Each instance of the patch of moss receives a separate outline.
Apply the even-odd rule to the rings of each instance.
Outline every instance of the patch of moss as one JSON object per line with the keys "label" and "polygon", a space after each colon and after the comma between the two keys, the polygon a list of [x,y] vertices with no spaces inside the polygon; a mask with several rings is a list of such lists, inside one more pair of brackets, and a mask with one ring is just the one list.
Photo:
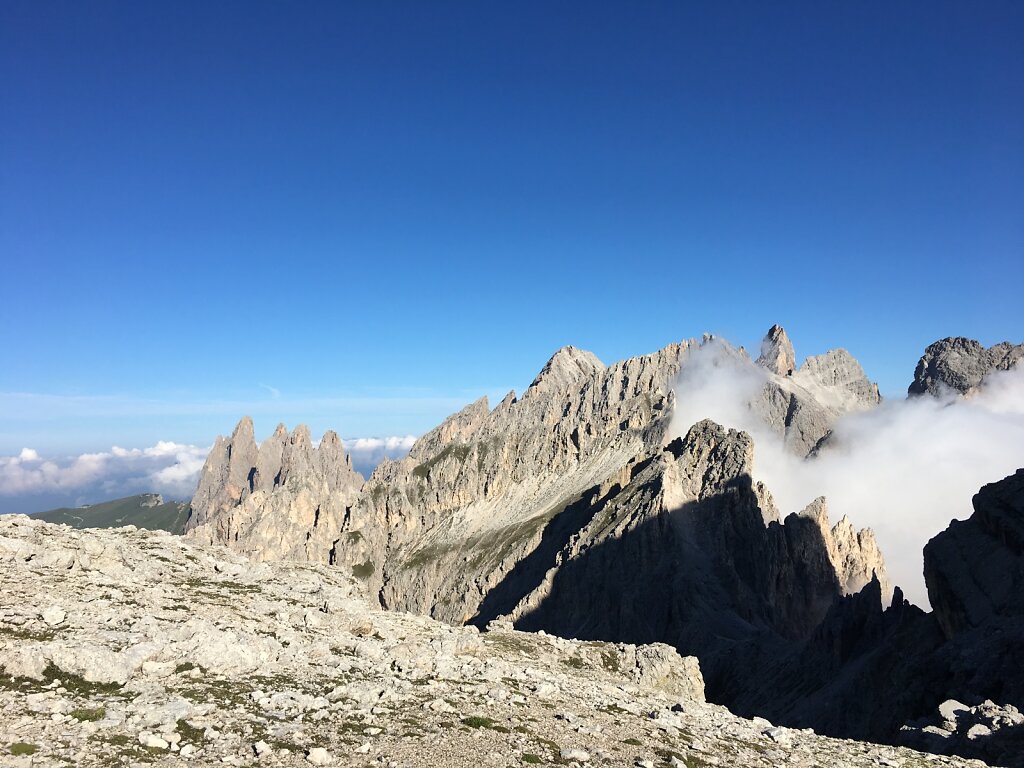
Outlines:
{"label": "patch of moss", "polygon": [[485,645],[489,645],[499,650],[507,652],[516,652],[530,656],[534,655],[536,649],[533,643],[518,635],[503,633],[495,633],[491,632],[481,635]]}
{"label": "patch of moss", "polygon": [[622,743],[634,746],[642,746],[642,742],[635,738],[627,738],[622,741]]}
{"label": "patch of moss", "polygon": [[95,722],[103,719],[106,715],[106,710],[102,707],[96,708],[82,708],[73,710],[69,713],[72,718],[81,721]]}
{"label": "patch of moss", "polygon": [[544,747],[550,751],[552,755],[552,760],[556,761],[560,761],[561,748],[556,742],[540,737],[539,736],[536,740],[539,745]]}
{"label": "patch of moss", "polygon": [[529,764],[540,764],[544,762],[541,757],[535,754],[531,753],[524,753],[522,756],[522,762]]}
{"label": "patch of moss", "polygon": [[9,745],[9,750],[12,755],[17,756],[28,756],[36,754],[39,749],[38,745],[22,742],[16,742]]}
{"label": "patch of moss", "polygon": [[46,641],[52,640],[56,637],[57,631],[49,628],[37,630],[14,626],[6,623],[0,623],[0,636],[8,636],[17,639],[25,640]]}
{"label": "patch of moss", "polygon": [[602,665],[606,671],[617,673],[621,671],[619,656],[617,654],[610,652],[602,651],[600,654],[602,662]]}
{"label": "patch of moss", "polygon": [[198,744],[202,743],[205,738],[205,729],[198,728],[193,726],[185,719],[178,719],[176,722],[176,730],[181,736],[184,741],[189,743]]}
{"label": "patch of moss", "polygon": [[453,457],[460,462],[464,462],[471,452],[470,446],[459,444],[451,444],[446,447],[434,457],[416,466],[412,472],[413,476],[424,480],[428,478],[431,469],[439,463],[449,457]]}
{"label": "patch of moss", "polygon": [[409,558],[403,562],[402,567],[408,569],[423,566],[436,560],[448,550],[438,546],[426,546],[417,551]]}
{"label": "patch of moss", "polygon": [[352,570],[353,575],[357,578],[364,581],[369,579],[375,573],[375,565],[373,561],[368,560],[366,562],[353,565]]}
{"label": "patch of moss", "polygon": [[115,696],[121,694],[123,685],[115,683],[103,683],[88,681],[79,676],[61,669],[50,663],[43,672],[43,680],[41,684],[37,681],[31,681],[44,687],[56,680],[60,680],[62,686],[70,693],[82,698],[90,698],[100,696]]}
{"label": "patch of moss", "polygon": [[472,728],[483,728],[494,729],[496,726],[496,721],[490,718],[482,716],[469,716],[461,720],[462,724]]}

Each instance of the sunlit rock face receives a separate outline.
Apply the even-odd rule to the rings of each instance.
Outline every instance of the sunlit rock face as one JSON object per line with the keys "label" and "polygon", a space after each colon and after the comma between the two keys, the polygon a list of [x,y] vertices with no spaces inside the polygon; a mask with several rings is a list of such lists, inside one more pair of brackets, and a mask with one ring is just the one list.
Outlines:
{"label": "sunlit rock face", "polygon": [[227,546],[258,560],[302,560],[326,563],[350,508],[357,498],[364,479],[352,468],[351,460],[334,431],[326,433],[317,447],[313,446],[308,429],[302,424],[289,435],[283,424],[279,425],[272,436],[256,447],[251,418],[241,420],[230,439],[219,438],[206,462],[186,527],[186,535],[196,540]]}
{"label": "sunlit rock face", "polygon": [[1024,358],[1024,344],[1015,345],[1005,342],[986,348],[976,340],[960,337],[950,337],[935,342],[928,346],[917,365],[913,381],[907,390],[910,395],[942,395],[951,392],[968,395],[979,386],[985,377],[992,372],[1009,370]]}

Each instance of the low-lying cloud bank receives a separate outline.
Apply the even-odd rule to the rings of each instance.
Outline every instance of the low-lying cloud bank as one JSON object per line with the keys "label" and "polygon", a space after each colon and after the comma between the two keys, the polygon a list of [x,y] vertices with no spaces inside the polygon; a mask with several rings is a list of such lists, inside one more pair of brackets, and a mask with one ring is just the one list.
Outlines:
{"label": "low-lying cloud bank", "polygon": [[152,446],[142,449],[127,449],[115,446],[108,451],[83,454],[71,457],[42,457],[33,449],[25,448],[16,456],[0,457],[0,512],[32,512],[58,505],[78,505],[146,492],[156,492],[175,499],[188,499],[194,491],[197,479],[209,448],[161,441]]}
{"label": "low-lying cloud bank", "polygon": [[883,402],[878,408],[846,415],[837,423],[826,450],[806,461],[785,450],[781,440],[745,406],[764,384],[766,373],[752,363],[740,359],[713,343],[697,354],[684,370],[676,388],[677,404],[673,430],[680,435],[703,417],[751,433],[755,440],[754,477],[767,485],[783,515],[801,510],[818,495],[827,497],[832,524],[846,514],[855,526],[873,528],[884,555],[891,580],[903,588],[909,600],[923,606],[929,605],[923,579],[923,547],[930,538],[946,528],[952,519],[965,519],[973,513],[971,498],[982,485],[1002,479],[1024,465],[1024,367],[990,375],[973,396],[920,397]]}
{"label": "low-lying cloud bank", "polygon": [[373,470],[384,458],[397,459],[402,457],[409,452],[416,440],[413,435],[376,438],[342,439],[345,450],[351,455],[354,468],[367,478]]}
{"label": "low-lying cloud bank", "polygon": [[[152,447],[127,449],[115,446],[111,450],[66,457],[44,457],[31,448],[24,448],[16,456],[0,456],[0,513],[21,512],[30,513],[62,506],[77,506],[147,492],[159,493],[170,499],[189,499],[195,490],[209,448],[160,440]],[[366,477],[383,458],[398,459],[408,452],[416,438],[411,435],[377,438],[358,438],[343,440],[344,447],[351,455],[354,467]]]}

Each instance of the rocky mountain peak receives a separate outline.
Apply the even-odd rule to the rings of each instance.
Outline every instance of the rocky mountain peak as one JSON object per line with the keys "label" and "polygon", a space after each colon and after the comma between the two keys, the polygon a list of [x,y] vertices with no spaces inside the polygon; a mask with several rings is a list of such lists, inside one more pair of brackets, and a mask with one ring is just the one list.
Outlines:
{"label": "rocky mountain peak", "polygon": [[604,364],[593,353],[570,346],[563,346],[551,357],[531,384],[524,396],[527,397],[541,393],[565,391],[574,387],[586,380],[591,379],[599,372],[605,369]]}
{"label": "rocky mountain peak", "polygon": [[769,370],[778,375],[785,376],[791,375],[796,369],[796,361],[794,348],[791,341],[783,327],[777,324],[771,327],[762,342],[757,364]]}
{"label": "rocky mountain peak", "polygon": [[937,341],[928,346],[916,366],[913,381],[908,388],[908,395],[941,395],[951,391],[966,395],[978,387],[989,372],[1010,370],[1024,357],[1024,344],[1013,345],[1009,342],[1003,342],[986,349],[980,342],[964,337],[949,337]]}
{"label": "rocky mountain peak", "polygon": [[337,433],[328,431],[315,450],[307,425],[299,425],[291,433],[281,424],[257,449],[253,436],[252,419],[245,417],[228,440],[219,437],[201,473],[200,482],[185,529],[192,538],[232,546],[267,560],[295,557],[306,560],[326,561],[345,516],[345,511],[354,501],[364,480],[354,469]]}

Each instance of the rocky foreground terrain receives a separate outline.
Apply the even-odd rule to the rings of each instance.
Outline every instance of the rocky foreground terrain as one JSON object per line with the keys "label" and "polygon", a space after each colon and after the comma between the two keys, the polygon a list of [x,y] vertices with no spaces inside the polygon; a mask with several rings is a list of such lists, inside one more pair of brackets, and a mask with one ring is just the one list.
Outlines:
{"label": "rocky foreground terrain", "polygon": [[131,528],[81,531],[20,516],[4,516],[0,522],[0,766],[235,765],[506,766],[527,764],[653,766],[950,766],[982,763],[897,748],[828,738],[731,715],[725,708],[706,703],[698,663],[666,646],[574,641],[515,631],[500,621],[482,633],[474,627],[451,627],[422,616],[380,610],[364,598],[364,585],[340,569],[313,563],[257,563],[225,549],[166,534]]}

